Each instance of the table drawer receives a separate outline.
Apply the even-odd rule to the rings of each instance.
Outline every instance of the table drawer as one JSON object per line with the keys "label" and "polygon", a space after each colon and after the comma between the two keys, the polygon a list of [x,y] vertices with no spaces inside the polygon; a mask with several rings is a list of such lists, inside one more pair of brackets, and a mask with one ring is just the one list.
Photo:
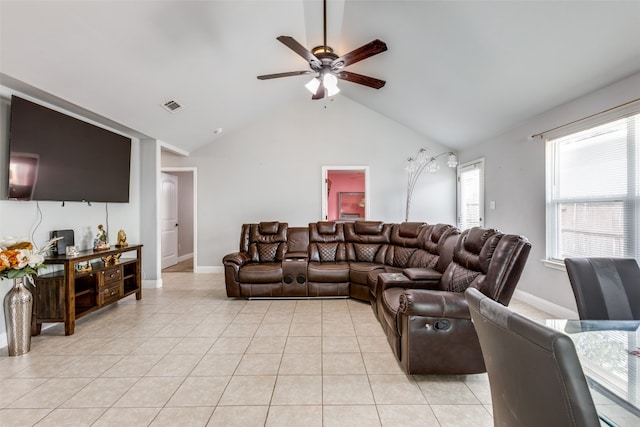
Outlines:
{"label": "table drawer", "polygon": [[114,302],[122,298],[123,294],[123,282],[117,282],[108,285],[101,288],[98,294],[98,305],[101,306],[109,304]]}
{"label": "table drawer", "polygon": [[104,286],[108,286],[115,282],[121,281],[123,277],[122,270],[122,266],[117,266],[117,267],[102,271],[101,274],[103,275],[101,285]]}

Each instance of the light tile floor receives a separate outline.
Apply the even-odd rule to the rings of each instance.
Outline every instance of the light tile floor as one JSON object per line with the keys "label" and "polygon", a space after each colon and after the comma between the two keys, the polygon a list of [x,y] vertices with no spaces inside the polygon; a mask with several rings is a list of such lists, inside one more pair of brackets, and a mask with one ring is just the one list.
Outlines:
{"label": "light tile floor", "polygon": [[[8,357],[6,349],[0,349],[0,426],[6,426],[253,426],[372,426],[473,427],[492,426],[490,390],[486,374],[465,376],[407,376],[402,372],[369,305],[355,300],[231,300],[226,298],[223,274],[164,273],[162,289],[144,289],[141,302],[132,296],[78,321],[74,335],[64,336],[62,324],[51,327],[32,340],[31,352],[21,357]],[[514,300],[513,308],[531,317],[552,317]]]}

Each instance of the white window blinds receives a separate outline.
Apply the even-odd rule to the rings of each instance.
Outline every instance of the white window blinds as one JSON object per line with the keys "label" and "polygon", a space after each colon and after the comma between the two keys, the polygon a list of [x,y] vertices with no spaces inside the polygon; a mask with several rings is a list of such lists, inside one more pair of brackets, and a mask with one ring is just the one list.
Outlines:
{"label": "white window blinds", "polygon": [[484,158],[458,166],[457,174],[458,197],[457,206],[457,210],[458,228],[462,230],[476,226],[484,226]]}
{"label": "white window blinds", "polygon": [[567,257],[638,257],[638,228],[640,173],[640,157],[638,152],[640,115],[637,114],[547,141],[547,257],[551,260],[560,261]]}

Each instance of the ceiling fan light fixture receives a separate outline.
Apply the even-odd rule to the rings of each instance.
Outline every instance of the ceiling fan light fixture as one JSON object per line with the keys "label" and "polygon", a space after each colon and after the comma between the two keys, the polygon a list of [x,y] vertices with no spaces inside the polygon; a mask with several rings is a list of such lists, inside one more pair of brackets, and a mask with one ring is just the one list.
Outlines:
{"label": "ceiling fan light fixture", "polygon": [[320,84],[320,80],[318,78],[314,77],[313,79],[308,82],[305,86],[314,96]]}
{"label": "ceiling fan light fixture", "polygon": [[323,82],[325,87],[327,91],[327,95],[331,97],[335,95],[340,92],[340,90],[337,85],[338,80],[337,79],[334,75],[330,73],[326,73],[323,78]]}

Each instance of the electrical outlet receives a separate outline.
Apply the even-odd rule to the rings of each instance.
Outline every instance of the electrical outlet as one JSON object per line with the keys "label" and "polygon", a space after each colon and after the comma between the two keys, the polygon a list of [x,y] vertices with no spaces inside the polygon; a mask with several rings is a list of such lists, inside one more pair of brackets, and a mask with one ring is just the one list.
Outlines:
{"label": "electrical outlet", "polygon": [[491,210],[495,210],[496,209],[496,205],[495,201],[491,200],[493,201],[490,201],[490,206],[489,206]]}

